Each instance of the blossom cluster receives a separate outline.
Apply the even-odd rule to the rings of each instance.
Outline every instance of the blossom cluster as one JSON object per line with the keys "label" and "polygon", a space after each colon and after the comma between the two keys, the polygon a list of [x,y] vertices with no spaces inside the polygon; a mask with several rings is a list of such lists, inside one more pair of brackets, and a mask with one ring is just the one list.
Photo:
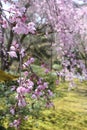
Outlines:
{"label": "blossom cluster", "polygon": [[[28,71],[24,71],[23,76],[19,78],[17,82],[18,82],[19,85],[18,86],[14,86],[14,84],[11,88],[11,91],[15,93],[15,101],[16,101],[14,105],[13,103],[11,107],[10,108],[10,112],[12,116],[13,114],[13,116],[17,114],[18,116],[18,112],[19,114],[21,109],[25,109],[29,107],[29,105],[31,105],[28,100],[31,100],[32,102],[41,100],[42,99],[44,100],[45,104],[45,106],[43,103],[43,107],[53,107],[53,103],[51,101],[51,97],[53,97],[53,92],[49,89],[49,85],[47,81],[46,83],[42,78],[38,77],[33,71],[33,74]],[[20,117],[20,113],[18,118],[17,116],[17,119],[16,119],[11,123],[10,124],[11,127],[19,128],[20,124],[21,126],[21,121],[22,121]],[[33,62],[34,64],[34,59],[32,56],[30,59],[25,62],[24,62],[22,66],[23,66],[24,69],[28,68]],[[25,115],[24,115],[22,117],[25,121]],[[29,112],[29,109],[28,110]]]}
{"label": "blossom cluster", "polygon": [[[16,104],[13,104],[10,108],[10,112],[13,116],[17,114],[18,116],[18,112],[19,114],[21,109],[26,109],[27,106],[28,108],[29,103],[27,98],[25,97],[29,96],[32,101],[37,100],[37,101],[41,98],[43,98],[46,103],[45,107],[52,107],[53,105],[53,104],[50,99],[53,95],[53,92],[49,89],[48,84],[47,82],[42,82],[44,81],[40,78],[38,79],[36,83],[35,83],[28,78],[29,74],[27,71],[24,73],[24,77],[18,79],[20,80],[18,80],[19,86],[12,86],[12,92],[15,92],[15,96]],[[21,123],[21,119],[19,115],[19,118],[15,119],[11,124],[10,122],[10,126],[13,127],[17,128],[19,127]],[[24,114],[24,118],[25,120],[25,116]],[[43,106],[44,108],[44,105]],[[23,116],[22,117],[23,119]]]}
{"label": "blossom cluster", "polygon": [[26,10],[26,8],[24,7],[20,7],[19,4],[15,3],[12,3],[14,4],[10,4],[12,5],[6,10],[5,11],[9,12],[9,17],[7,21],[7,19],[3,19],[2,26],[2,27],[6,29],[7,28],[10,26],[12,28],[13,32],[19,34],[19,35],[22,34],[29,34],[30,33],[35,34],[36,28],[35,29],[35,24],[32,22],[27,23],[27,19],[25,14]]}

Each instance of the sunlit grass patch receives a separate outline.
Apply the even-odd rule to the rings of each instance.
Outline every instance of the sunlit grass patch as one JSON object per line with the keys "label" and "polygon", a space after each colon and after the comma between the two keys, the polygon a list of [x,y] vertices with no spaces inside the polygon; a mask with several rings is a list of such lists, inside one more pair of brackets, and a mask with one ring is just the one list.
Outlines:
{"label": "sunlit grass patch", "polygon": [[[34,113],[38,116],[35,116],[37,117],[31,116],[30,115],[28,121],[24,121],[21,127],[21,130],[87,130],[87,93],[87,82],[83,82],[75,81],[77,85],[77,87],[70,91],[68,91],[68,82],[63,83],[59,84],[56,88],[55,95],[53,100],[54,104],[55,107],[47,109],[42,110],[39,115],[36,114],[38,113]],[[11,130],[10,128],[9,130]]]}
{"label": "sunlit grass patch", "polygon": [[[81,95],[81,91],[83,94],[83,90],[85,91],[87,90],[86,86],[87,85],[83,83],[79,83],[79,87],[73,90],[69,91],[68,90],[68,83],[65,83],[61,84],[57,87],[55,99],[53,100],[54,102],[55,108],[47,109],[49,110],[44,110],[40,116],[32,123],[31,128],[28,128],[28,126],[26,126],[26,129],[33,130],[87,130],[87,102],[86,104],[87,96],[82,94]],[[79,92],[80,90],[80,94]],[[57,95],[58,94],[60,95]]]}

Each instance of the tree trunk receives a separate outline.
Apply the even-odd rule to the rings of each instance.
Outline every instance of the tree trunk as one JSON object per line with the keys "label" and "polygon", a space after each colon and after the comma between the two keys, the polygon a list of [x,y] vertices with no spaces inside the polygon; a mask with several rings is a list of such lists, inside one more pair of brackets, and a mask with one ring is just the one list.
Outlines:
{"label": "tree trunk", "polygon": [[3,71],[4,67],[4,52],[3,54],[4,50],[4,29],[2,27],[2,21],[3,23],[2,14],[2,4],[0,0],[0,52],[1,64],[1,68]]}

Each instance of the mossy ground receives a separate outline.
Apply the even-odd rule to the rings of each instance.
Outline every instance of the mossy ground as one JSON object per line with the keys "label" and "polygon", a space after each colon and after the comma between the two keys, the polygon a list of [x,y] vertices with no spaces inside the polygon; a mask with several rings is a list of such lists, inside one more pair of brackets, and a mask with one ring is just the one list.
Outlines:
{"label": "mossy ground", "polygon": [[81,83],[77,81],[77,87],[74,89],[70,91],[68,91],[68,85],[67,83],[63,83],[58,86],[57,85],[55,97],[53,101],[55,106],[55,108],[52,108],[48,110],[44,110],[41,114],[39,118],[37,120],[33,119],[29,119],[29,120],[26,125],[23,126],[21,130],[23,129],[24,130],[87,130],[87,83],[85,82]]}
{"label": "mossy ground", "polygon": [[0,82],[9,81],[15,80],[18,79],[18,76],[12,75],[8,73],[7,73],[4,71],[0,70]]}
{"label": "mossy ground", "polygon": [[41,113],[37,119],[33,118],[30,117],[28,121],[25,121],[22,125],[21,130],[87,130],[87,82],[79,83],[81,82],[76,81],[77,85],[78,86],[74,89],[70,91],[68,91],[68,83],[62,83],[56,87],[56,92],[55,96],[53,100],[55,107],[50,109],[47,109],[41,112]]}

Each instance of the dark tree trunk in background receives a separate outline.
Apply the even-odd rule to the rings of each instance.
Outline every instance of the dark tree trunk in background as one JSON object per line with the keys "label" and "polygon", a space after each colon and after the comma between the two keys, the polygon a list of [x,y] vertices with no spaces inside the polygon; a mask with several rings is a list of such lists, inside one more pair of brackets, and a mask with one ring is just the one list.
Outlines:
{"label": "dark tree trunk in background", "polygon": [[51,44],[51,69],[52,71],[53,61],[53,52],[52,45],[52,41]]}
{"label": "dark tree trunk in background", "polygon": [[0,69],[2,70],[6,70],[7,69],[8,71],[8,54],[5,46],[4,37],[4,31],[5,31],[3,27],[2,26],[3,19],[2,18],[2,4],[0,0]]}
{"label": "dark tree trunk in background", "polygon": [[4,29],[2,27],[2,4],[0,0],[0,52],[1,66],[2,71],[4,68]]}

